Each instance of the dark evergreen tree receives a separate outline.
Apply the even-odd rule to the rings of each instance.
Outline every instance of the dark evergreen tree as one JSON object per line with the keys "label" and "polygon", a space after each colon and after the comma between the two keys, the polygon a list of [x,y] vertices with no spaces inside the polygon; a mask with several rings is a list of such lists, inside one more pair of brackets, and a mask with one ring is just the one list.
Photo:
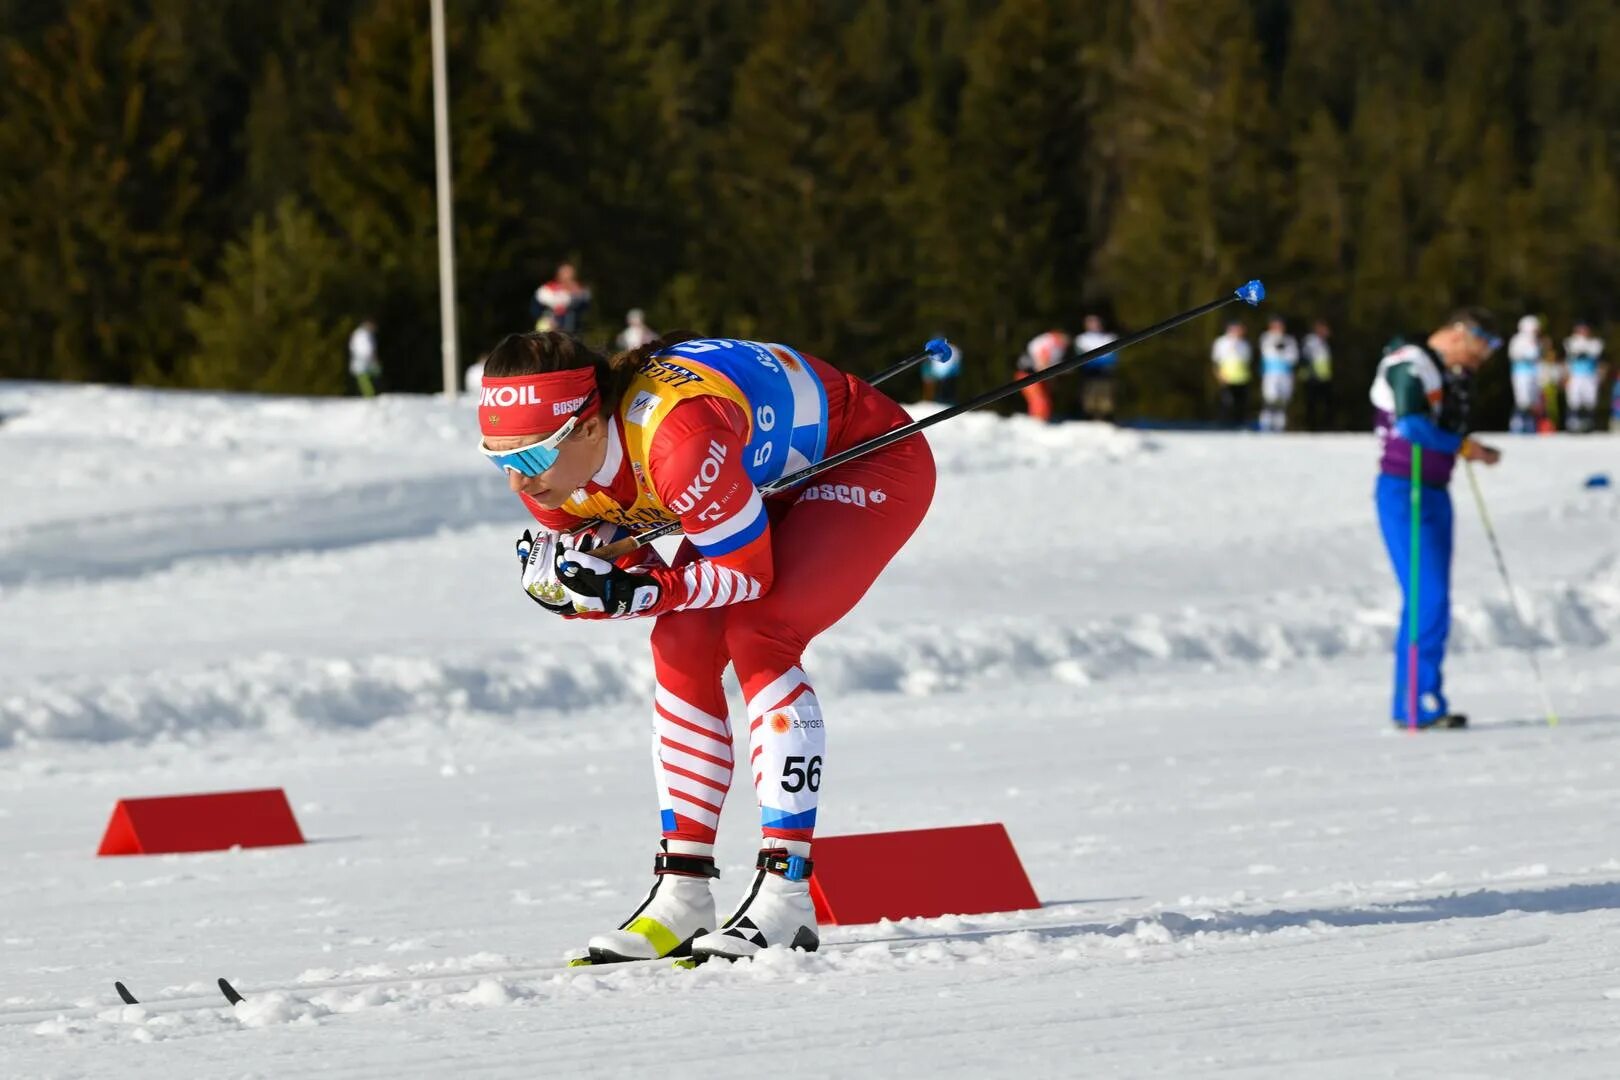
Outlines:
{"label": "dark evergreen tree", "polygon": [[7,87],[0,139],[0,258],[10,284],[0,320],[0,372],[119,381],[165,379],[178,351],[179,303],[194,277],[185,224],[200,197],[185,131],[176,121],[175,94],[156,58],[158,29],[112,0],[78,0],[33,52],[13,44],[6,51]]}
{"label": "dark evergreen tree", "polygon": [[[1275,143],[1277,139],[1249,6],[1241,0],[1142,0],[1136,6],[1133,50],[1122,77],[1113,117],[1118,145],[1121,194],[1098,267],[1127,324],[1141,326],[1214,296],[1259,273],[1275,260],[1272,226],[1282,192]],[[1209,397],[1208,325],[1199,325],[1149,345],[1132,355],[1121,371],[1141,406],[1162,415],[1202,415]],[[1288,303],[1286,287],[1276,294],[1276,303]]]}
{"label": "dark evergreen tree", "polygon": [[616,333],[627,308],[646,305],[681,267],[686,215],[674,192],[686,147],[663,122],[650,64],[654,54],[655,13],[623,0],[513,0],[483,34],[477,78],[486,82],[500,126],[492,135],[495,183],[487,184],[484,198],[500,201],[490,239],[501,253],[500,264],[489,263],[491,295],[504,309],[494,322],[504,331],[528,328],[528,297],[563,260],[573,262],[596,295],[586,335],[601,342]]}
{"label": "dark evergreen tree", "polygon": [[[605,342],[629,306],[647,307],[653,326],[781,337],[865,371],[943,331],[967,349],[967,392],[1001,381],[1027,337],[1099,308],[1125,330],[1142,326],[1256,275],[1269,279],[1275,312],[1334,321],[1341,423],[1365,423],[1359,392],[1389,335],[1420,330],[1460,302],[1546,315],[1557,335],[1575,318],[1620,319],[1620,83],[1607,71],[1620,51],[1620,9],[1608,0],[1484,0],[1469,7],[1390,0],[789,0],[460,0],[447,11],[461,344],[469,359],[505,332],[529,326],[529,296],[562,259],[574,261],[597,295],[586,337]],[[0,374],[330,392],[341,369],[339,334],[364,312],[377,316],[392,389],[437,390],[441,375],[429,18],[420,0],[316,0],[277,6],[244,0],[0,1]],[[1126,356],[1125,414],[1198,417],[1208,408],[1207,342],[1215,327],[1201,323]],[[1506,378],[1488,368],[1479,401],[1486,422],[1506,416]]]}
{"label": "dark evergreen tree", "polygon": [[186,326],[196,341],[195,351],[183,372],[186,382],[196,385],[238,390],[313,393],[342,393],[347,384],[346,326],[337,315],[353,300],[342,273],[345,262],[337,240],[325,233],[315,217],[288,198],[273,214],[256,217],[242,237],[228,246],[215,277],[204,290],[201,302],[185,309]]}
{"label": "dark evergreen tree", "polygon": [[998,6],[976,24],[964,51],[964,72],[953,135],[931,151],[942,156],[939,211],[948,262],[937,276],[933,301],[940,321],[950,312],[962,327],[959,335],[972,361],[962,382],[969,393],[1006,380],[1026,340],[1043,330],[1076,322],[1090,250],[1087,189],[1084,37],[1080,6],[1019,0]]}
{"label": "dark evergreen tree", "polygon": [[718,144],[711,176],[712,215],[699,242],[697,264],[710,309],[730,333],[759,334],[796,342],[856,368],[875,366],[864,354],[893,327],[886,322],[896,290],[894,250],[902,240],[889,201],[899,163],[881,116],[891,29],[880,6],[791,5],[775,5],[762,20],[754,47],[738,68],[728,122]]}

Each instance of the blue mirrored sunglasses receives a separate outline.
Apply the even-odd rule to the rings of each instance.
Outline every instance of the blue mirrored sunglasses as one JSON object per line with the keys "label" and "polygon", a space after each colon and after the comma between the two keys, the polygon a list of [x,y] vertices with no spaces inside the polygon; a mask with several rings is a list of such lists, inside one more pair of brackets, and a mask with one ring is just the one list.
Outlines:
{"label": "blue mirrored sunglasses", "polygon": [[537,477],[553,466],[559,456],[560,446],[576,428],[581,412],[589,406],[597,391],[592,390],[559,429],[542,440],[516,449],[499,451],[489,449],[480,439],[480,450],[502,473],[515,472],[528,477]]}
{"label": "blue mirrored sunglasses", "polygon": [[1494,353],[1502,344],[1501,338],[1485,331],[1476,325],[1468,324],[1467,328],[1471,334],[1485,344],[1489,353]]}

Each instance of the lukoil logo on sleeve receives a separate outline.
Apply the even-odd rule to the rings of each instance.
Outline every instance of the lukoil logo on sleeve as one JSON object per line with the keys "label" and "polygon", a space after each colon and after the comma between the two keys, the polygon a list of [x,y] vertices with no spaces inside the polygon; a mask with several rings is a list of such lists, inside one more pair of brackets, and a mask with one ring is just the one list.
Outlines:
{"label": "lukoil logo on sleeve", "polygon": [[718,477],[721,466],[725,460],[727,452],[725,445],[711,439],[708,453],[699,467],[698,474],[687,487],[684,492],[669,504],[672,511],[683,515],[689,512],[696,506],[699,499],[706,495]]}

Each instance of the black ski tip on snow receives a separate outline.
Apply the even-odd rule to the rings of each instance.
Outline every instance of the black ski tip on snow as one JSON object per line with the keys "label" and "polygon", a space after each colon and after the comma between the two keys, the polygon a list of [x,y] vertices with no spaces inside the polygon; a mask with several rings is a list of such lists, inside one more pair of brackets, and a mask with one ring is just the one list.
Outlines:
{"label": "black ski tip on snow", "polygon": [[244,999],[226,979],[222,977],[217,980],[219,988],[229,1003],[233,1006],[241,1003]]}
{"label": "black ski tip on snow", "polygon": [[115,989],[119,996],[126,1005],[135,1005],[139,1004],[138,1000],[127,988],[122,982],[115,982]]}

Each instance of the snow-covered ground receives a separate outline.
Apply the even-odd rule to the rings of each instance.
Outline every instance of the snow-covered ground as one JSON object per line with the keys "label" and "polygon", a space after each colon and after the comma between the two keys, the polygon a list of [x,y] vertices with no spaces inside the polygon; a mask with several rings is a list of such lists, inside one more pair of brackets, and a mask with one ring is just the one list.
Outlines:
{"label": "snow-covered ground", "polygon": [[[312,401],[0,383],[0,885],[0,1076],[886,1076],[893,1075],[1612,1076],[1620,1074],[1620,491],[1582,488],[1586,475],[1620,472],[1620,439],[1502,439],[1504,465],[1480,475],[1533,630],[1517,626],[1461,480],[1451,694],[1476,728],[1409,738],[1385,721],[1396,596],[1371,513],[1372,438],[1159,435],[968,416],[931,432],[942,479],[930,519],[864,603],[808,656],[831,729],[821,827],[826,834],[1004,821],[1046,906],[1035,912],[828,929],[825,949],[725,968],[564,970],[562,957],[626,915],[644,892],[657,823],[645,750],[649,669],[643,624],[562,624],[520,596],[511,546],[524,514],[475,452],[471,409],[434,400]],[[282,785],[313,842],[300,848],[100,861],[92,855],[117,797]],[[746,879],[754,843],[752,792],[738,788],[722,826],[722,907]],[[1562,724],[1543,723],[1523,646],[1538,641]],[[221,975],[249,996],[233,1011],[212,986]],[[120,1007],[115,978],[149,1003]]]}

